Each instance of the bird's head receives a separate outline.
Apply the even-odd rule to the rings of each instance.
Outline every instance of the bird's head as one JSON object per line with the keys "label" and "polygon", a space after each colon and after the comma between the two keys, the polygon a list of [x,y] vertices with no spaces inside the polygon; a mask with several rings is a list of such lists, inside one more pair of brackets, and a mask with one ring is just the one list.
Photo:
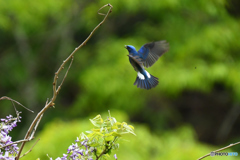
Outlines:
{"label": "bird's head", "polygon": [[128,51],[130,53],[136,52],[136,50],[134,46],[129,45],[125,45],[125,47]]}

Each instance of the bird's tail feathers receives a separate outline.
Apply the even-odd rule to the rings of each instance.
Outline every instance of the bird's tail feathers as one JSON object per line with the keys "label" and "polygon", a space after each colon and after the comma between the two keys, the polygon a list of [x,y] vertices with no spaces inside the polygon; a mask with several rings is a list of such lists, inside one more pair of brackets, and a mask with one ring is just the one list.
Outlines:
{"label": "bird's tail feathers", "polygon": [[144,76],[144,78],[137,76],[136,81],[135,79],[134,85],[137,85],[137,87],[142,89],[146,89],[148,90],[157,86],[159,82],[158,83],[158,78],[151,75],[150,74],[150,78],[147,77],[146,79]]}

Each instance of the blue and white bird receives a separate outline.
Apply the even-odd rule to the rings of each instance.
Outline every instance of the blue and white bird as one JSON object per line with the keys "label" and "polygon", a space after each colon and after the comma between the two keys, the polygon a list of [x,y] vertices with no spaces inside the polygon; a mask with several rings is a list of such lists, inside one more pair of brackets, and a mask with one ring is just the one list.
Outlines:
{"label": "blue and white bird", "polygon": [[137,77],[135,82],[134,85],[137,85],[138,88],[147,89],[147,90],[153,88],[157,86],[159,82],[158,83],[158,78],[153,76],[147,72],[144,68],[145,67],[147,68],[152,66],[159,58],[161,56],[166,52],[167,52],[169,48],[169,44],[164,40],[163,41],[159,41],[153,42],[148,43],[142,46],[139,51],[136,50],[134,46],[128,45],[125,46],[129,53],[129,60],[134,69],[137,73]]}

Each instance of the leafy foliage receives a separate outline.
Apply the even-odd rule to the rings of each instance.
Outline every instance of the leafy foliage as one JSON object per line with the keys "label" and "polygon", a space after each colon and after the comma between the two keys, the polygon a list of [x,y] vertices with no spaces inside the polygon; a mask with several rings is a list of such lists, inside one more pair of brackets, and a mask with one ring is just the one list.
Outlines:
{"label": "leafy foliage", "polygon": [[[189,160],[196,159],[216,149],[216,147],[200,143],[196,139],[196,134],[191,126],[187,125],[184,127],[177,128],[171,131],[162,131],[160,134],[152,133],[146,125],[140,124],[134,124],[134,133],[138,136],[132,136],[132,134],[124,134],[122,138],[118,143],[120,143],[119,148],[117,151],[112,150],[112,153],[109,158],[111,160],[115,160],[113,155],[117,154],[118,159],[130,160],[135,159],[144,160],[151,159],[155,160],[164,159],[174,159],[185,160]],[[61,121],[56,119],[56,120],[46,125],[44,129],[35,139],[41,138],[41,139],[30,153],[22,158],[23,160],[32,159],[39,157],[41,159],[47,159],[46,153],[47,154],[52,157],[57,157],[63,153],[66,153],[66,148],[75,140],[77,135],[81,132],[89,129],[90,122],[88,118],[85,119],[68,122]],[[119,121],[128,121],[127,115],[123,112],[117,111],[111,111],[111,115],[116,115],[115,118]],[[28,143],[25,149],[25,151],[33,145],[35,141],[31,141],[33,142]],[[228,159],[235,160],[239,157],[233,157],[229,156]],[[226,157],[216,157],[219,159],[226,159]],[[104,116],[102,117],[109,116],[104,113],[100,115]],[[225,152],[230,152],[233,150],[229,149]]]}
{"label": "leafy foliage", "polygon": [[133,126],[129,125],[128,126],[126,122],[119,123],[113,116],[112,118],[109,111],[109,117],[105,120],[102,119],[100,115],[97,115],[94,119],[90,119],[91,123],[97,128],[92,129],[91,131],[87,131],[88,135],[86,135],[82,133],[79,138],[82,143],[85,147],[89,147],[93,150],[92,151],[98,160],[101,156],[101,159],[107,159],[113,150],[115,150],[119,148],[119,143],[116,142],[121,138],[123,134],[127,134],[131,133],[131,134],[135,135]]}
{"label": "leafy foliage", "polygon": [[[82,132],[78,138],[74,141],[77,142],[69,146],[67,150],[67,154],[63,154],[63,157],[56,159],[73,159],[71,160],[80,159],[94,159],[98,160],[103,159],[109,159],[113,149],[114,150],[118,150],[119,146],[119,141],[121,141],[122,137],[129,134],[135,135],[133,126],[129,125],[125,122],[120,123],[115,118],[111,116],[109,110],[109,114],[107,119],[103,120],[99,114],[94,118],[90,120],[94,127],[91,131],[86,131],[86,133]],[[43,153],[49,152],[47,153],[51,156],[55,154],[51,149],[48,151],[44,149]],[[67,132],[66,133],[72,137],[74,136],[73,132],[66,128]],[[47,131],[48,136],[46,138],[51,141],[51,139],[48,139],[50,137],[54,140],[56,136],[50,136],[49,135],[49,131]],[[61,128],[54,128],[50,129],[56,133]],[[57,134],[66,137],[68,137],[60,132]],[[43,158],[46,157],[46,154],[38,157]],[[63,128],[69,125],[67,124],[63,124]],[[61,142],[67,141],[64,137]],[[60,146],[59,146],[55,146],[57,151]],[[76,128],[70,130],[73,130],[76,134]],[[43,142],[45,138],[43,134],[43,138]],[[116,154],[112,157],[116,158]],[[83,125],[80,125],[77,127],[81,126]],[[59,148],[61,150],[63,148]],[[35,147],[38,148],[38,146]]]}

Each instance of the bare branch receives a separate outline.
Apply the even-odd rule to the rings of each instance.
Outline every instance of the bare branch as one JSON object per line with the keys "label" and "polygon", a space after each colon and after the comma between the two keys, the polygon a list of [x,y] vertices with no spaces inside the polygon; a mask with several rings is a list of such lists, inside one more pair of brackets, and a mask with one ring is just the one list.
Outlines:
{"label": "bare branch", "polygon": [[100,10],[99,9],[98,14],[102,15],[99,11],[104,8],[108,6],[110,7],[107,13],[104,18],[93,30],[85,40],[85,41],[76,48],[75,49],[63,62],[55,74],[53,84],[53,96],[51,101],[53,101],[54,102],[56,98],[57,94],[57,90],[56,89],[58,76],[61,71],[64,67],[67,62],[73,57],[77,50],[78,51],[82,46],[86,45],[86,44],[90,38],[91,38],[93,34],[105,21],[108,16],[112,11],[112,7],[113,8],[111,4],[107,4],[100,8]]}
{"label": "bare branch", "polygon": [[17,121],[20,122],[20,113],[22,112],[17,111],[17,110],[13,101],[11,101],[12,104],[15,110],[17,117]]}
{"label": "bare branch", "polygon": [[39,124],[43,116],[43,113],[38,120],[34,128],[30,137],[30,139],[33,139],[35,132],[36,131]]}
{"label": "bare branch", "polygon": [[[227,146],[214,151],[212,152],[218,152],[226,149],[236,145],[240,144],[240,142],[236,142],[238,143],[234,143]],[[209,154],[207,154],[199,158],[198,160],[204,159],[206,157],[210,156],[210,152]]]}
{"label": "bare branch", "polygon": [[[40,120],[42,116],[45,111],[52,106],[54,106],[54,103],[57,97],[57,95],[64,81],[71,66],[72,62],[70,64],[68,70],[67,70],[63,79],[61,83],[58,87],[58,89],[56,88],[57,86],[57,81],[59,73],[62,71],[66,63],[67,63],[71,58],[73,62],[73,57],[76,52],[83,46],[85,45],[92,36],[95,31],[104,23],[109,15],[112,11],[113,6],[111,4],[107,4],[100,8],[100,9],[98,12],[100,15],[99,11],[107,6],[110,7],[107,13],[103,19],[92,31],[82,44],[81,44],[76,48],[74,50],[63,62],[55,74],[53,82],[53,95],[49,103],[48,100],[44,107],[37,115],[30,126],[26,134],[24,139],[28,139],[31,133],[31,136],[33,138],[35,131],[32,130],[34,130],[34,126],[37,126],[40,121],[39,118]],[[23,140],[21,147],[20,147],[18,155],[16,156],[16,160],[19,160],[20,155],[26,142],[24,141]]]}
{"label": "bare branch", "polygon": [[114,7],[110,4],[107,4],[105,5],[99,9],[97,13],[100,15],[106,16],[105,15],[107,14],[101,13],[99,11],[108,6],[111,7],[109,11],[111,12],[107,13],[108,14],[112,12],[111,9]]}
{"label": "bare branch", "polygon": [[0,149],[10,146],[14,144],[18,144],[19,143],[31,141],[33,139],[23,139],[25,140],[21,140],[10,143],[1,147],[0,148]]}
{"label": "bare branch", "polygon": [[72,55],[72,59],[67,70],[63,79],[61,83],[58,87],[57,92],[56,90],[57,94],[58,94],[60,90],[62,85],[63,85],[64,81],[67,76],[68,72],[71,67],[74,57]]}
{"label": "bare branch", "polygon": [[30,152],[31,152],[33,148],[37,143],[40,139],[38,139],[30,149],[30,150],[23,154],[20,158],[21,158],[26,155]]}
{"label": "bare branch", "polygon": [[31,110],[26,107],[17,101],[9,97],[5,96],[4,96],[0,98],[0,100],[2,100],[6,99],[16,103],[24,108],[29,111],[33,113],[35,112]]}

